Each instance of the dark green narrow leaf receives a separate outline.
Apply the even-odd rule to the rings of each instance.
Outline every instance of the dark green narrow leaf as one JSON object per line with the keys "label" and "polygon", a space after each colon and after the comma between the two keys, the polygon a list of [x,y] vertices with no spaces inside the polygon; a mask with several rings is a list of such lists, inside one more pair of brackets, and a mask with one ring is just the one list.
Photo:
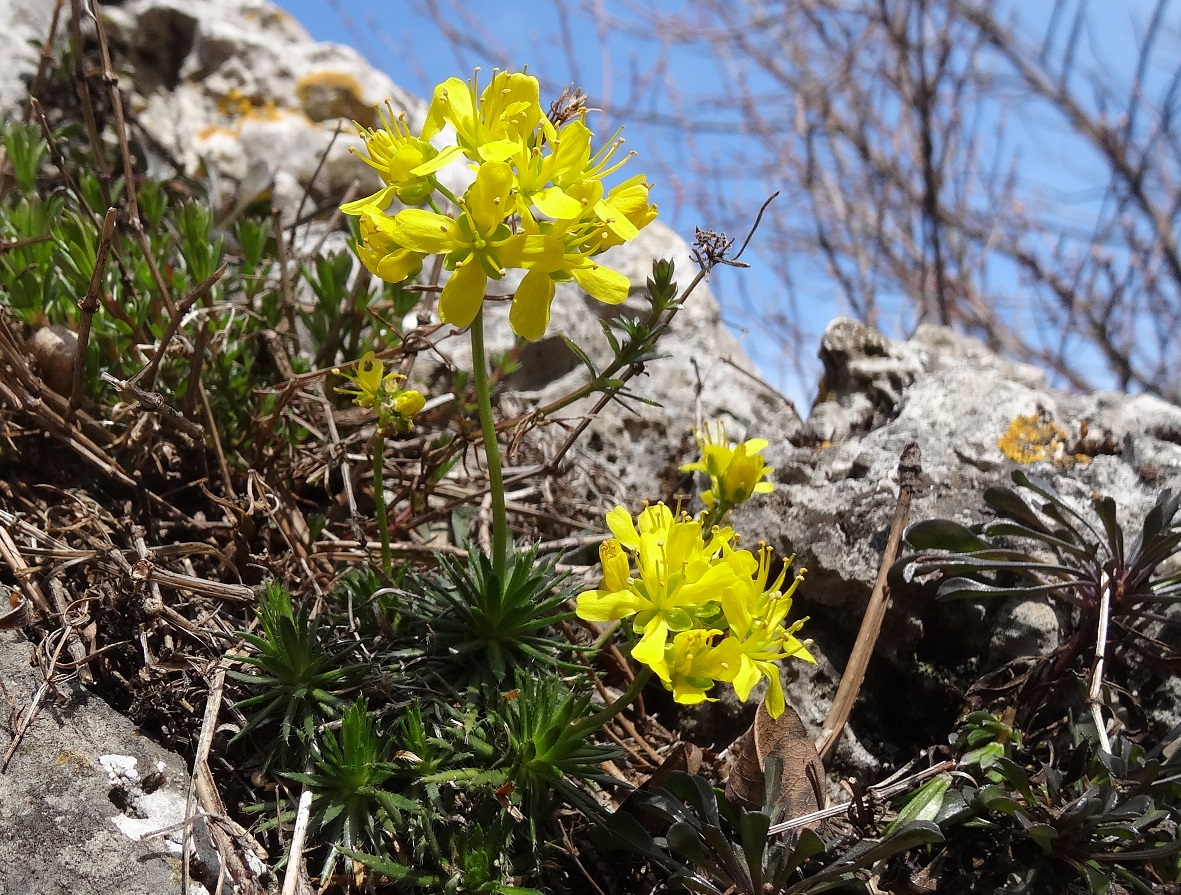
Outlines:
{"label": "dark green narrow leaf", "polygon": [[917,522],[908,527],[905,534],[906,541],[916,550],[926,550],[939,549],[957,553],[970,553],[989,549],[994,546],[983,540],[969,528],[949,520],[934,519]]}
{"label": "dark green narrow leaf", "polygon": [[1022,497],[1012,490],[1005,487],[997,486],[986,489],[983,496],[986,504],[999,514],[1017,521],[1036,531],[1046,534],[1051,534],[1039,515],[1031,508],[1026,503]]}

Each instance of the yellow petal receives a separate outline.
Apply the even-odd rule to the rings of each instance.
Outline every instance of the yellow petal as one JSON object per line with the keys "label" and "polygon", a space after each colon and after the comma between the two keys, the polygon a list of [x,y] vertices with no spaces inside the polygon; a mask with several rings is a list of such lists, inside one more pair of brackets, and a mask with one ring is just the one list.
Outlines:
{"label": "yellow petal", "polygon": [[355,380],[358,386],[365,394],[372,395],[376,393],[381,384],[385,366],[377,360],[373,351],[367,351],[360,360],[356,369],[356,376]]}
{"label": "yellow petal", "polygon": [[734,678],[732,684],[738,697],[744,701],[749,697],[751,691],[762,675],[753,661],[744,655],[741,659],[741,668]]}
{"label": "yellow petal", "polygon": [[393,218],[393,230],[392,237],[402,246],[424,254],[438,254],[447,252],[462,244],[458,223],[449,217],[421,209],[408,209],[400,212]]}
{"label": "yellow petal", "polygon": [[555,180],[561,180],[563,174],[568,171],[581,173],[589,162],[591,141],[594,133],[581,121],[575,118],[562,127],[558,132],[554,157],[554,172]]}
{"label": "yellow petal", "polygon": [[435,87],[421,135],[421,139],[428,140],[442,129],[445,123],[451,123],[458,131],[461,125],[471,121],[474,117],[474,109],[470,90],[462,80],[453,77]]}
{"label": "yellow petal", "polygon": [[603,578],[602,585],[605,590],[612,591],[621,591],[626,587],[630,572],[630,566],[619,540],[609,539],[602,544],[599,551],[600,561],[603,568]]}
{"label": "yellow petal", "polygon": [[486,162],[504,162],[512,157],[522,149],[521,144],[515,141],[507,139],[500,139],[483,143],[479,148],[479,156]]}
{"label": "yellow petal", "polygon": [[462,150],[457,146],[452,145],[444,148],[435,156],[412,169],[410,174],[424,177],[438,171],[453,161],[462,156]]}
{"label": "yellow petal", "polygon": [[464,328],[470,325],[480,311],[485,293],[488,278],[481,265],[473,258],[456,269],[445,286],[440,297],[439,306],[440,319],[459,328]]}
{"label": "yellow petal", "polygon": [[769,685],[764,701],[769,715],[773,718],[778,718],[785,711],[785,699],[781,681],[777,666],[771,664],[767,677]]}
{"label": "yellow petal", "polygon": [[588,267],[574,268],[571,272],[575,280],[581,288],[594,298],[607,304],[618,305],[627,299],[631,284],[624,275],[610,268],[591,263]]}
{"label": "yellow petal", "polygon": [[543,336],[550,322],[550,306],[555,293],[555,286],[548,273],[540,270],[531,270],[523,279],[516,291],[511,303],[509,318],[510,326],[516,334],[529,341],[536,341]]}
{"label": "yellow petal", "polygon": [[673,700],[679,704],[692,705],[707,701],[716,701],[708,697],[705,690],[690,683],[686,679],[677,677],[672,683]]}
{"label": "yellow petal", "polygon": [[403,390],[398,393],[394,399],[393,403],[395,411],[402,417],[409,418],[420,412],[425,405],[425,397],[416,390]]}
{"label": "yellow petal", "polygon": [[622,506],[617,506],[606,514],[606,522],[609,529],[618,541],[624,545],[633,549],[638,549],[640,542],[640,538],[634,524],[630,513]]}
{"label": "yellow petal", "polygon": [[646,626],[642,637],[633,650],[632,656],[635,660],[652,668],[662,680],[669,682],[670,678],[669,668],[665,659],[665,651],[669,630],[667,622],[660,616],[656,616]]}
{"label": "yellow petal", "polygon": [[358,255],[367,269],[373,274],[386,282],[398,283],[418,274],[422,266],[422,254],[400,249],[391,252],[379,250],[363,242],[356,246]]}
{"label": "yellow petal", "polygon": [[365,206],[372,205],[378,210],[384,213],[385,209],[390,205],[397,190],[397,185],[391,185],[383,188],[376,193],[344,204],[340,206],[340,212],[349,215],[361,215]]}
{"label": "yellow petal", "polygon": [[604,200],[600,200],[595,206],[595,213],[609,230],[622,240],[626,242],[638,236],[639,230],[622,212],[614,208]]}
{"label": "yellow petal", "polygon": [[570,196],[559,187],[554,186],[543,189],[532,195],[532,203],[542,214],[555,219],[571,219],[576,218],[582,213],[582,206],[580,202]]}
{"label": "yellow petal", "polygon": [[491,161],[481,166],[474,182],[465,195],[465,209],[481,234],[490,234],[511,210],[508,200],[514,181],[513,169],[502,161]]}
{"label": "yellow petal", "polygon": [[[547,273],[551,273],[564,269],[564,247],[561,241],[551,236],[537,234],[526,236],[520,244],[520,253],[516,260],[505,261],[505,265],[539,270]],[[500,251],[500,257],[506,257],[506,253]]]}
{"label": "yellow petal", "polygon": [[645,605],[637,595],[627,590],[613,591],[601,589],[579,593],[576,602],[576,613],[578,617],[588,621],[611,621],[625,618],[641,610]]}

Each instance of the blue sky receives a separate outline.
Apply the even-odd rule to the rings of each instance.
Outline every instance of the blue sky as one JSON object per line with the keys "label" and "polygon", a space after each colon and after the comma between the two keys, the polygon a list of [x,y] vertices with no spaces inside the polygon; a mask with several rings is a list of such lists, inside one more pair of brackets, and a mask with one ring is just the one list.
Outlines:
{"label": "blue sky", "polygon": [[[563,20],[558,4],[503,0],[488,2],[435,0],[444,11],[443,17],[460,38],[446,36],[425,11],[430,0],[279,0],[279,4],[299,20],[314,38],[353,45],[403,87],[426,97],[433,85],[450,76],[467,78],[474,64],[484,69],[528,67],[543,78],[543,96],[555,95],[570,81],[583,88],[596,102],[626,105],[628,145],[641,153],[635,171],[644,171],[643,158],[655,158],[675,167],[687,149],[668,130],[651,123],[648,109],[627,105],[625,93],[632,71],[645,69],[648,60],[635,55],[651,51],[651,45],[616,34],[599,35],[586,9],[626,9],[622,0],[588,0],[566,4],[574,10]],[[1011,148],[1026,159],[1023,172],[1042,199],[1068,219],[1083,220],[1093,214],[1106,182],[1089,149],[1070,139],[1065,126],[1040,116],[1010,118],[1008,136]],[[749,271],[716,270],[712,286],[723,302],[723,314],[765,376],[805,409],[811,401],[818,369],[811,357],[805,358],[806,377],[800,380],[774,340],[768,339],[748,296],[774,296],[781,288],[768,268],[748,254],[754,265]],[[1102,0],[1089,6],[1091,30],[1081,45],[1086,61],[1083,72],[1108,71],[1119,81],[1130,72],[1140,26],[1148,19],[1154,0]],[[669,58],[667,88],[684,108],[717,84],[717,70],[712,60],[692,45]],[[796,286],[804,297],[803,325],[818,337],[828,320],[843,312],[831,284],[820,276]],[[696,226],[711,226],[689,196],[678,195],[656,177],[653,198],[661,207],[662,219],[688,239]],[[1009,6],[1020,10],[1022,31],[1033,40],[1044,32],[1053,0],[1009,0]],[[649,0],[649,6],[692,20],[695,4],[663,0]],[[621,121],[591,121],[601,136],[611,132]],[[1012,274],[998,268],[992,281],[999,283]],[[762,197],[750,196],[752,219]],[[897,314],[899,326],[906,326],[906,311]]]}

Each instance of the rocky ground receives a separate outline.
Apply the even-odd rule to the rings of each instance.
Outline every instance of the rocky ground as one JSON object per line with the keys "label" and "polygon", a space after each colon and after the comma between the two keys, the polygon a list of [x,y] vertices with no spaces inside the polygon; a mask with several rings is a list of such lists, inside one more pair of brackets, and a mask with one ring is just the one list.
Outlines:
{"label": "rocky ground", "polygon": [[[661,406],[609,407],[584,433],[561,491],[564,515],[591,522],[612,506],[691,494],[694,483],[677,469],[696,457],[691,426],[722,418],[733,438],[766,437],[776,491],[738,510],[735,527],[799,560],[809,571],[798,597],[818,664],[784,669],[788,699],[814,733],[827,714],[872,591],[898,497],[898,463],[904,447],[919,446],[922,472],[910,519],[949,518],[968,524],[988,518],[981,494],[1022,468],[1046,477],[1080,507],[1095,493],[1113,496],[1129,524],[1145,514],[1161,489],[1181,489],[1181,409],[1149,396],[1065,394],[1051,387],[1040,372],[998,356],[976,341],[942,328],[922,327],[908,341],[894,341],[852,320],[834,320],[818,347],[825,371],[815,404],[804,414],[762,381],[722,323],[718,304],[704,285],[686,304],[664,346],[668,352],[635,379],[636,392]],[[112,49],[117,52],[133,125],[149,142],[149,167],[178,167],[207,175],[223,208],[267,190],[283,218],[294,221],[308,204],[331,207],[347,193],[370,189],[370,171],[348,150],[359,143],[346,125],[389,97],[414,120],[424,108],[347,48],[314,43],[293,20],[263,0],[216,0],[190,5],[153,0],[129,0],[100,7]],[[0,632],[0,681],[9,716],[0,748],[12,752],[0,777],[0,892],[160,893],[180,890],[178,825],[196,796],[192,761],[164,748],[200,730],[211,668],[187,668],[184,677],[190,725],[165,734],[144,691],[120,706],[136,724],[82,687],[72,673],[44,675],[57,640],[37,642]],[[894,594],[859,703],[829,766],[830,776],[873,782],[946,734],[963,707],[963,692],[980,675],[1021,657],[1049,655],[1064,641],[1070,614],[1045,600],[939,603],[917,586]],[[0,584],[15,609],[30,581],[19,563],[38,563],[12,494],[71,479],[60,467],[40,483],[27,457],[64,457],[63,452],[0,453],[0,519],[8,538]],[[37,0],[0,0],[0,54],[13,62],[0,76],[0,110],[17,115],[39,58],[27,41],[47,34],[53,5]],[[558,335],[531,345],[520,374],[508,378],[501,408],[521,413],[569,390],[583,371]],[[750,725],[752,708],[724,701],[660,718],[686,740],[721,751]],[[673,257],[683,283],[698,269],[687,245],[668,229],[655,225],[608,262],[629,274],[638,308],[652,257]],[[1152,729],[1161,733],[1181,722],[1178,679],[1137,659],[1138,695]],[[555,302],[554,326],[601,361],[607,353],[593,302],[570,286]],[[297,250],[343,244],[335,223],[312,225],[297,236]],[[144,588],[133,566],[98,562],[109,588]],[[239,829],[228,821],[218,836],[236,842],[240,861],[252,859]],[[503,314],[492,323],[492,350],[511,345]],[[208,855],[209,830],[198,829],[191,848]],[[442,342],[439,355],[463,359],[463,346]],[[531,448],[543,455],[554,446],[543,437]]]}

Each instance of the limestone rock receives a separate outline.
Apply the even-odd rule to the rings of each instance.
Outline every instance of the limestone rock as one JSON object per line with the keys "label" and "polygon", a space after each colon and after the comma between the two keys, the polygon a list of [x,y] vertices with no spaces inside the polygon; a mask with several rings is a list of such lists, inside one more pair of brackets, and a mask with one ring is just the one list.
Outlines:
{"label": "limestone rock", "polygon": [[4,70],[0,77],[0,119],[8,115],[20,115],[28,96],[27,88],[35,73],[40,53],[38,45],[43,42],[48,31],[53,12],[53,3],[40,0],[0,0],[0,59],[4,60]]}
{"label": "limestone rock", "polygon": [[[0,841],[5,858],[0,873],[0,893],[34,893],[67,891],[75,895],[162,895],[181,892],[179,866],[181,828],[153,837],[157,831],[180,825],[185,816],[189,776],[183,759],[142,737],[132,724],[100,699],[72,685],[48,694],[0,781]],[[40,673],[28,664],[32,646],[17,635],[0,632],[0,679],[20,710],[26,708],[43,680]],[[7,750],[14,730],[5,709],[0,754]]]}
{"label": "limestone rock", "polygon": [[[805,630],[829,657],[848,653],[872,589],[897,498],[897,465],[903,448],[913,440],[922,450],[923,484],[912,505],[910,519],[949,518],[971,525],[989,515],[981,496],[989,485],[1010,484],[1010,472],[1019,467],[1052,480],[1063,496],[1085,509],[1093,493],[1109,494],[1119,503],[1122,523],[1130,528],[1152,505],[1160,488],[1181,487],[1181,409],[1149,396],[1067,395],[1053,390],[1037,370],[996,357],[971,339],[929,326],[905,343],[894,342],[853,321],[836,320],[822,340],[827,395],[789,444],[773,443],[765,454],[777,481],[776,491],[735,511],[735,528],[770,543],[782,556],[794,553],[809,574],[797,594],[797,611],[812,618]],[[854,740],[866,743],[880,761],[912,733],[890,717],[917,698],[938,701],[944,692],[939,669],[957,667],[973,656],[991,668],[1015,657],[1044,655],[1055,647],[1064,631],[1062,610],[1046,601],[935,603],[919,589],[894,594],[860,704],[852,720]],[[1040,462],[1019,465],[997,444],[1018,419],[1045,419],[1064,437],[1057,453]],[[805,690],[825,711],[833,693],[823,686]],[[914,692],[900,702],[891,667],[903,673],[903,686]],[[1152,696],[1148,706],[1164,704]]]}
{"label": "limestone rock", "polygon": [[420,122],[425,105],[397,88],[385,74],[369,66],[357,51],[342,45],[314,42],[293,18],[266,0],[205,0],[197,4],[170,0],[130,0],[101,8],[112,50],[122,62],[133,115],[188,172],[205,170],[217,184],[222,202],[234,198],[234,188],[261,166],[274,181],[272,193],[287,220],[292,220],[306,187],[314,202],[339,199],[355,179],[366,192],[380,185],[375,173],[352,150],[362,145],[352,121],[371,127],[377,120],[377,107],[390,99],[394,115],[405,111],[413,122]]}

